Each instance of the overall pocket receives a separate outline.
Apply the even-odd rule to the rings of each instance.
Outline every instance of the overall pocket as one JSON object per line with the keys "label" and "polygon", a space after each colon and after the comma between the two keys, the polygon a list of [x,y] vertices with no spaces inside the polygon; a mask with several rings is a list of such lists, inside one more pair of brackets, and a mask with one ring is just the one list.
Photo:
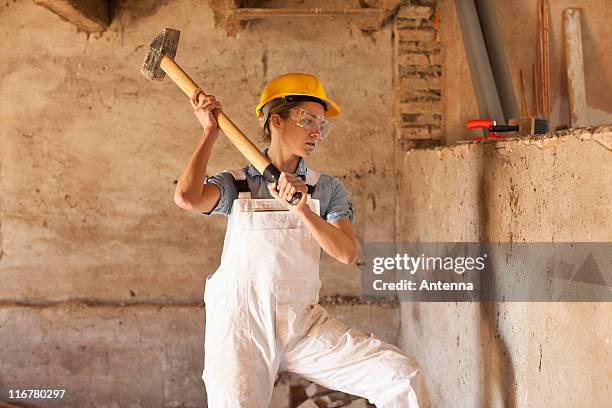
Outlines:
{"label": "overall pocket", "polygon": [[208,378],[214,378],[225,381],[240,379],[240,383],[249,384],[251,379],[255,374],[255,359],[253,353],[253,334],[250,327],[250,315],[247,288],[234,282],[223,282],[219,285],[213,280],[217,291],[206,306],[206,323],[204,347],[205,351],[205,371]]}
{"label": "overall pocket", "polygon": [[314,319],[314,322],[306,334],[307,337],[311,338],[324,347],[330,349],[335,348],[341,341],[350,328],[348,325],[337,319],[330,317],[326,310],[321,306],[317,304],[312,306],[311,312]]}

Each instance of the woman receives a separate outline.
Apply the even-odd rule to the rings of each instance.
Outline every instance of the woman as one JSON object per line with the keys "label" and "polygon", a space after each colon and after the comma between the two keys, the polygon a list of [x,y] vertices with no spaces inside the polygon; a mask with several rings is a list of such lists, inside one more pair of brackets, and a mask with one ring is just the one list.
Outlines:
{"label": "woman", "polygon": [[[417,400],[410,381],[418,372],[415,363],[395,347],[330,317],[318,303],[320,248],[339,261],[348,264],[356,257],[357,247],[351,223],[353,212],[347,193],[341,181],[334,177],[319,174],[306,166],[304,159],[312,155],[317,145],[329,132],[328,118],[339,115],[341,109],[326,96],[323,86],[315,76],[306,74],[286,74],[273,80],[266,85],[256,110],[264,136],[270,144],[265,153],[282,173],[277,185],[269,185],[253,166],[222,172],[202,182],[213,145],[218,134],[213,111],[222,107],[215,97],[196,90],[191,100],[194,112],[203,128],[202,139],[177,184],[174,201],[181,208],[206,214],[221,213],[229,216],[221,264],[215,273],[207,277],[205,295],[206,313],[205,360],[203,376],[206,386],[209,407],[268,407],[277,371],[291,371],[323,386],[367,398],[378,407],[418,407]],[[297,192],[303,193],[301,200],[294,206],[287,204]]]}

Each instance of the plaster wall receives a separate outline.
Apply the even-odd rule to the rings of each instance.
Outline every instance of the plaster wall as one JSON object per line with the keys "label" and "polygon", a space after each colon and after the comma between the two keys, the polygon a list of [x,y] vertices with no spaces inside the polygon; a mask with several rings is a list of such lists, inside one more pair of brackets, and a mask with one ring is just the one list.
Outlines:
{"label": "plaster wall", "polygon": [[[0,310],[0,386],[3,390],[20,388],[66,389],[66,397],[60,400],[34,401],[34,406],[111,408],[116,407],[206,407],[202,378],[205,309],[200,306],[167,305],[163,306],[142,304],[123,307],[101,306],[95,307],[75,301],[53,306],[29,307],[21,305],[4,305]],[[399,330],[399,308],[377,305],[343,305],[327,307],[329,313],[351,325],[374,332],[385,341],[397,344]],[[286,406],[272,404],[272,408]]]}
{"label": "plaster wall", "polygon": [[[467,241],[506,242],[610,242],[612,238],[612,187],[610,180],[612,173],[612,127],[602,127],[597,129],[567,131],[557,136],[538,140],[519,140],[406,152],[403,158],[400,184],[400,198],[404,204],[399,215],[398,233],[402,242]],[[423,368],[433,407],[574,407],[600,407],[612,399],[612,325],[609,318],[612,308],[611,303],[402,303],[402,347],[419,361]]]}
{"label": "plaster wall", "polygon": [[[307,20],[254,23],[236,38],[228,38],[223,29],[214,27],[212,12],[205,2],[176,1],[172,3],[121,1],[111,27],[100,36],[81,33],[46,9],[23,0],[2,5],[2,35],[10,41],[13,50],[0,65],[1,163],[2,167],[0,213],[2,225],[1,300],[58,301],[77,298],[109,301],[200,302],[204,274],[212,272],[218,264],[225,226],[224,217],[207,218],[177,209],[172,200],[174,184],[196,145],[200,132],[185,95],[168,80],[148,83],[139,71],[149,42],[164,27],[174,27],[183,31],[176,60],[208,91],[224,103],[226,113],[248,135],[257,139],[258,123],[253,112],[261,90],[269,79],[289,71],[316,72],[345,112],[335,124],[329,141],[323,144],[308,165],[342,178],[354,201],[357,234],[362,241],[386,240],[393,236],[393,217],[385,216],[393,211],[394,196],[384,185],[392,185],[393,149],[391,65],[379,64],[391,60],[391,32],[389,28],[366,36],[346,22],[320,19],[315,27]],[[324,293],[358,294],[357,271],[323,258]],[[208,170],[209,174],[243,165],[245,161],[222,135],[216,143]]]}

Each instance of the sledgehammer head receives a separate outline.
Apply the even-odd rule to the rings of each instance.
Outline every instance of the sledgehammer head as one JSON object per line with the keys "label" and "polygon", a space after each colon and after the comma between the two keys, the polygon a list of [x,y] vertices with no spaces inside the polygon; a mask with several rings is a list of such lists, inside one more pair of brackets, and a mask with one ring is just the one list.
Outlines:
{"label": "sledgehammer head", "polygon": [[168,28],[165,28],[161,33],[157,35],[150,45],[150,48],[145,58],[141,71],[148,79],[155,80],[163,80],[165,76],[165,72],[160,67],[161,60],[164,55],[173,59],[175,57],[178,45],[180,35],[180,31]]}

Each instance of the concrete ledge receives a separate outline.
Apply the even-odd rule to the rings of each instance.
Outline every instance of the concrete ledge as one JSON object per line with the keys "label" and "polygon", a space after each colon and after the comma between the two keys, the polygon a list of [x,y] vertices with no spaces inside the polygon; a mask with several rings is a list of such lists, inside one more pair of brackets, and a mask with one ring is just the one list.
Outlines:
{"label": "concrete ledge", "polygon": [[450,146],[429,147],[422,149],[411,149],[414,150],[432,150],[438,152],[437,154],[444,156],[449,153],[455,154],[462,157],[479,146],[492,144],[498,147],[505,148],[520,145],[532,145],[541,148],[548,148],[568,141],[573,138],[583,141],[593,141],[599,144],[605,148],[612,151],[612,125],[605,125],[605,126],[574,128],[550,133],[546,135],[522,137],[514,136],[507,137],[503,139],[497,139],[491,138],[479,141],[473,141],[465,140]]}

